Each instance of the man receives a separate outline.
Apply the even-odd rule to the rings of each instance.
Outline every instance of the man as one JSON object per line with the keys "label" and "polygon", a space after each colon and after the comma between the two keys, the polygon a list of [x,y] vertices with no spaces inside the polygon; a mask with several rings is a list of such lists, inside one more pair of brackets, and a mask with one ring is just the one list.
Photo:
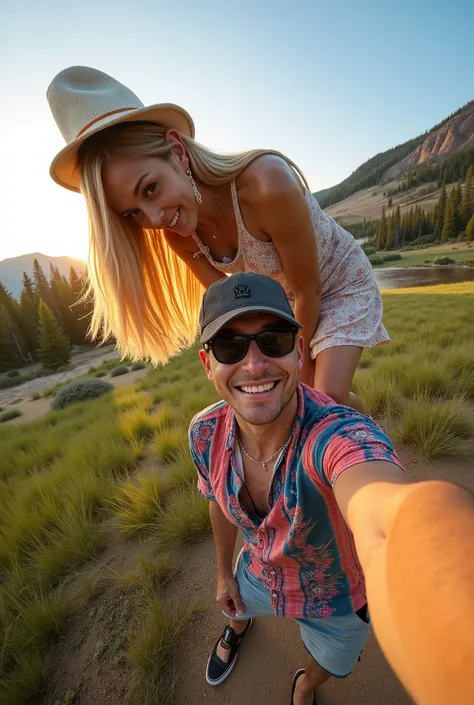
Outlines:
{"label": "man", "polygon": [[[474,513],[471,493],[447,482],[410,483],[388,437],[373,420],[298,382],[298,371],[302,363],[302,337],[282,287],[272,279],[246,272],[220,280],[205,292],[200,317],[202,351],[200,356],[206,372],[223,401],[197,414],[190,426],[190,449],[198,471],[198,488],[210,502],[210,514],[217,552],[217,602],[230,620],[210,656],[205,676],[211,685],[219,685],[231,672],[241,643],[255,616],[270,615],[293,618],[299,621],[302,640],[308,654],[304,668],[295,673],[291,695],[291,705],[314,705],[317,687],[331,676],[342,678],[349,676],[366,642],[371,618],[381,646],[403,683],[420,705],[467,705],[474,702],[474,688],[469,676],[473,653],[471,596],[474,585],[473,553]],[[238,528],[244,533],[244,546],[233,573],[232,560]],[[367,611],[365,580],[370,607],[370,618]]]}

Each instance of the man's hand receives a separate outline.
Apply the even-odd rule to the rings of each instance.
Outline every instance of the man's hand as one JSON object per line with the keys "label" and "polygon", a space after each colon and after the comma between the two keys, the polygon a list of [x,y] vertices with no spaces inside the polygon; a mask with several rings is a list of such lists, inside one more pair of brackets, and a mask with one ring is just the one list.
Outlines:
{"label": "man's hand", "polygon": [[238,584],[234,576],[230,574],[218,576],[216,601],[221,609],[226,613],[232,617],[237,616],[245,611],[240,597]]}

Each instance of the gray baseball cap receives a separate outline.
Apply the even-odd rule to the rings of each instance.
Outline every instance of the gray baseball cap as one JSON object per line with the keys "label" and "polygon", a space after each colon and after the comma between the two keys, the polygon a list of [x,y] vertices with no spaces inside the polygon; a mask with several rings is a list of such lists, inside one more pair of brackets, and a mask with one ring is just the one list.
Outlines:
{"label": "gray baseball cap", "polygon": [[295,318],[283,288],[279,283],[269,277],[250,272],[236,274],[223,278],[211,285],[203,297],[199,318],[200,328],[200,343],[208,343],[230,321],[240,316],[255,312],[261,312],[272,313],[299,328],[304,328]]}

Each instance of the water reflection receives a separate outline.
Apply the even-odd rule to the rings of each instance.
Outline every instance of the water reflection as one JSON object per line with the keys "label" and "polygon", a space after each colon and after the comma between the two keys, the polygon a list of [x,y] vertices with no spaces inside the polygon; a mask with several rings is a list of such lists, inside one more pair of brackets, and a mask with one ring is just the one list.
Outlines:
{"label": "water reflection", "polygon": [[374,271],[375,278],[380,289],[395,289],[399,288],[424,286],[436,284],[444,284],[469,281],[474,281],[474,268],[436,268],[412,267],[408,269],[397,267],[387,267],[382,269],[375,268]]}

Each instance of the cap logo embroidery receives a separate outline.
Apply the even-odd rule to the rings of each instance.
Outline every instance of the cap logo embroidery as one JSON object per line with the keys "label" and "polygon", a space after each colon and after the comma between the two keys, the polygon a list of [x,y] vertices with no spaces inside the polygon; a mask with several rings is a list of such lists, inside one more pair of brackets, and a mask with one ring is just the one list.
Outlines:
{"label": "cap logo embroidery", "polygon": [[239,284],[234,287],[234,297],[235,299],[244,298],[250,298],[251,296],[251,289],[245,284]]}

